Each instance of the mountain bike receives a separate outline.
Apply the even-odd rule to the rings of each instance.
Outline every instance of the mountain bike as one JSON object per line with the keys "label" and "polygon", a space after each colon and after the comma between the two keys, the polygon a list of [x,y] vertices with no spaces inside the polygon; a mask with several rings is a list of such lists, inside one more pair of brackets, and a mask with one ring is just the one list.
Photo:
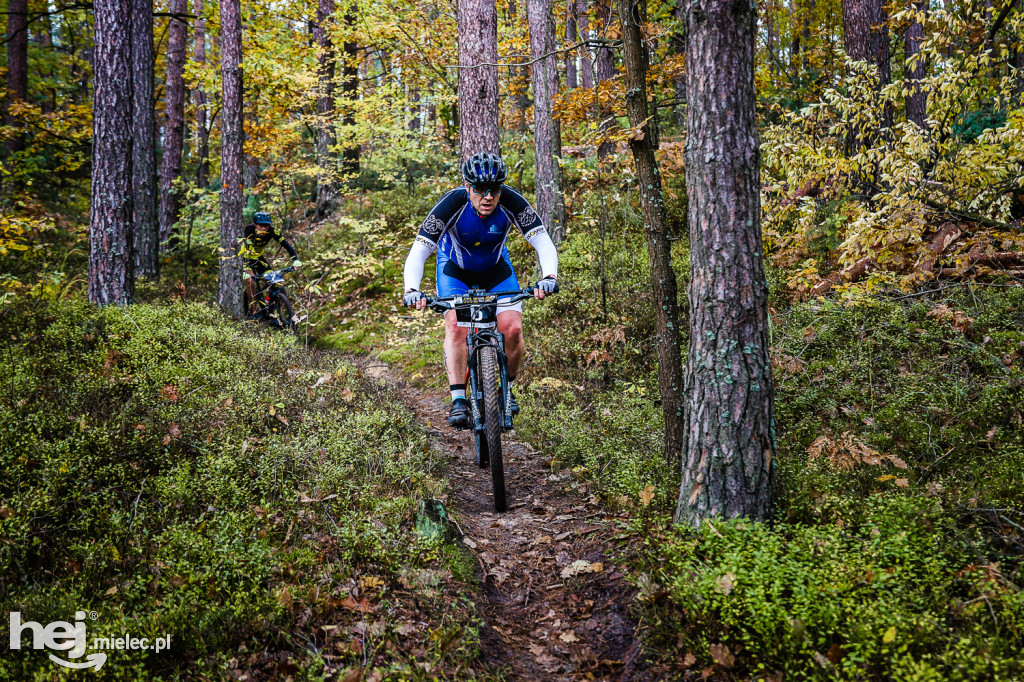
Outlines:
{"label": "mountain bike", "polygon": [[265,322],[275,327],[293,332],[297,330],[292,304],[284,288],[284,274],[294,271],[295,266],[289,266],[283,269],[274,271],[268,271],[253,279],[258,282],[264,285],[257,290],[253,301],[258,309],[252,315],[254,319]]}
{"label": "mountain bike", "polygon": [[533,298],[533,286],[522,289],[502,292],[488,292],[482,289],[471,289],[465,294],[446,297],[427,297],[427,307],[442,314],[452,309],[460,313],[459,325],[470,327],[467,336],[467,396],[473,415],[472,429],[474,435],[477,463],[480,468],[490,467],[493,489],[495,511],[502,512],[508,510],[501,442],[501,432],[513,429],[513,417],[509,408],[510,396],[504,334],[497,331],[497,302],[499,298],[512,297],[508,302],[513,303]]}

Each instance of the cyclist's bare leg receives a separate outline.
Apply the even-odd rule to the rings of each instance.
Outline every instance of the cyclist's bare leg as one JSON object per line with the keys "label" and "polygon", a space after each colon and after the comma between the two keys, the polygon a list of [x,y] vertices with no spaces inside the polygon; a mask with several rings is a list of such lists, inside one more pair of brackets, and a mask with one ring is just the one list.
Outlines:
{"label": "cyclist's bare leg", "polygon": [[497,316],[497,324],[498,330],[505,335],[505,348],[508,361],[509,376],[513,378],[517,376],[525,348],[522,332],[522,313],[514,310],[500,312]]}
{"label": "cyclist's bare leg", "polygon": [[444,354],[449,385],[465,384],[467,367],[467,356],[466,339],[468,332],[467,327],[457,327],[456,311],[450,310],[445,313],[445,327]]}
{"label": "cyclist's bare leg", "polygon": [[250,315],[257,313],[259,309],[256,299],[257,293],[254,279],[251,277],[245,280],[245,285],[246,297],[248,304],[248,311]]}

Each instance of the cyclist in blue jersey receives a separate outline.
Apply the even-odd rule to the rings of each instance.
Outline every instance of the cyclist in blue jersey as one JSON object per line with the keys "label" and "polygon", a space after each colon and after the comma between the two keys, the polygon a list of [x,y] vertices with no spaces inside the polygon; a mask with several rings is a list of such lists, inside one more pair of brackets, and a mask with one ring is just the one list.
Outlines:
{"label": "cyclist in blue jersey", "polygon": [[[496,154],[478,153],[466,160],[462,167],[465,186],[450,191],[433,207],[421,226],[408,255],[404,269],[405,305],[423,309],[426,305],[425,295],[419,290],[427,258],[437,251],[436,282],[438,296],[453,296],[475,287],[491,291],[508,291],[520,288],[505,244],[512,229],[518,230],[536,250],[542,273],[533,297],[541,299],[555,290],[558,264],[557,251],[536,211],[521,194],[502,184],[507,177],[507,166]],[[470,408],[465,395],[465,381],[467,365],[466,327],[459,327],[456,311],[450,310],[445,315],[444,353],[452,400],[448,423],[455,428],[469,428]],[[525,348],[522,333],[522,302],[513,305],[498,299],[497,329],[505,335],[510,387],[517,375]],[[510,393],[512,414],[518,413],[519,407]]]}

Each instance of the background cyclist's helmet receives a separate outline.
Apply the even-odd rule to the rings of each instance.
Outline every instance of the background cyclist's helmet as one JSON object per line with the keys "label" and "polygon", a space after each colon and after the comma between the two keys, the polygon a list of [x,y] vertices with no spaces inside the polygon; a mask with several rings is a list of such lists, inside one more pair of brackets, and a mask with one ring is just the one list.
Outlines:
{"label": "background cyclist's helmet", "polygon": [[270,214],[266,212],[256,212],[253,217],[253,223],[260,225],[271,225],[272,223]]}
{"label": "background cyclist's helmet", "polygon": [[507,180],[507,166],[497,154],[482,152],[473,155],[465,161],[462,167],[462,174],[465,181],[471,184],[498,184]]}

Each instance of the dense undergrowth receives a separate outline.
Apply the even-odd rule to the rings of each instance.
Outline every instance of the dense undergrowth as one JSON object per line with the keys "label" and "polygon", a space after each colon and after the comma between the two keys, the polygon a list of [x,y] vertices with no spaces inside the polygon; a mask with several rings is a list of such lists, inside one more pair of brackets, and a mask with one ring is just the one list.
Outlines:
{"label": "dense undergrowth", "polygon": [[[0,314],[5,350],[0,379],[5,424],[0,429],[0,604],[35,622],[70,621],[77,610],[96,613],[87,623],[88,637],[173,635],[170,651],[112,651],[99,675],[112,679],[202,679],[228,674],[317,679],[359,665],[370,680],[392,675],[415,679],[429,673],[476,678],[478,620],[470,588],[473,560],[414,532],[417,500],[445,494],[439,458],[412,417],[383,387],[334,353],[305,350],[291,339],[233,324],[202,303],[98,309],[77,300],[45,303],[22,300]],[[23,647],[0,658],[0,678],[16,680],[58,678],[58,667],[32,646],[26,630]]]}

